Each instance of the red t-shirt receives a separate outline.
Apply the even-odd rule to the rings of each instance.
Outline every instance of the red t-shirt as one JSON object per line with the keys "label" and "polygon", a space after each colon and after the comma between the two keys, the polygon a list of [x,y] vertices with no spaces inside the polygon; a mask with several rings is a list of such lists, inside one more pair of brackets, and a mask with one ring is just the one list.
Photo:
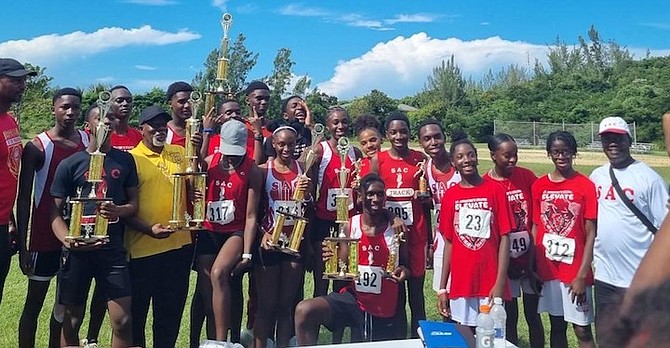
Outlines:
{"label": "red t-shirt", "polygon": [[[356,215],[351,218],[349,235],[353,238],[360,238],[358,246],[358,268],[361,276],[357,282],[349,283],[347,287],[352,290],[355,295],[358,306],[363,311],[377,317],[388,318],[392,317],[396,314],[398,293],[398,284],[390,278],[383,276],[390,255],[389,247],[393,242],[395,235],[390,224],[383,233],[370,236],[364,234],[362,228],[361,215]],[[345,287],[341,292],[348,291]]]}
{"label": "red t-shirt", "polygon": [[[577,274],[582,262],[586,239],[585,226],[586,220],[597,220],[597,202],[595,186],[587,177],[580,173],[576,173],[573,177],[560,182],[552,182],[547,175],[538,179],[532,186],[532,201],[533,223],[537,225],[537,233],[535,243],[539,276],[545,281],[557,279],[564,283],[568,284],[572,282]],[[586,279],[587,285],[593,284],[593,276],[590,270]]]}
{"label": "red t-shirt", "polygon": [[506,192],[508,205],[513,217],[512,224],[512,229],[509,235],[510,241],[510,262],[509,266],[519,270],[527,268],[529,260],[529,256],[527,251],[532,240],[530,234],[532,218],[532,214],[531,185],[538,179],[533,172],[525,168],[519,167],[515,167],[513,173],[509,179],[498,180],[491,178],[488,172],[483,177],[500,184]]}
{"label": "red t-shirt", "polygon": [[222,156],[220,153],[215,153],[212,159],[207,172],[207,188],[206,192],[207,212],[207,218],[203,225],[207,230],[222,233],[232,233],[244,230],[246,222],[246,214],[249,184],[248,179],[249,172],[253,163],[249,158],[245,158],[240,166],[232,172],[222,170],[219,164]]}
{"label": "red t-shirt", "polygon": [[[484,179],[479,186],[468,188],[456,185],[447,190],[441,205],[439,230],[445,239],[452,243],[451,268],[451,282],[449,295],[451,299],[459,298],[482,297],[488,296],[496,281],[498,266],[498,254],[501,236],[508,234],[511,229],[511,216],[503,188],[489,179]],[[506,288],[504,297],[509,298],[509,288]]]}
{"label": "red t-shirt", "polygon": [[0,114],[0,225],[8,225],[13,208],[17,193],[18,179],[19,170],[23,147],[18,125],[13,116],[8,113]]}
{"label": "red t-shirt", "polygon": [[138,130],[134,128],[128,127],[126,134],[120,134],[113,132],[111,136],[111,143],[112,147],[122,151],[128,151],[136,147],[142,140],[142,133]]}

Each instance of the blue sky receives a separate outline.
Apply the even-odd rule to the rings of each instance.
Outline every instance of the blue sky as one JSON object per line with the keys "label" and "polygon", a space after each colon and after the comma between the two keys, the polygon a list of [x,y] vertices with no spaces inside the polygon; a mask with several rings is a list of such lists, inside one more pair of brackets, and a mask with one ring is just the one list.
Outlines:
{"label": "blue sky", "polygon": [[271,73],[273,60],[279,47],[291,48],[296,78],[305,74],[324,92],[346,99],[367,94],[373,87],[395,97],[415,94],[421,89],[432,68],[453,54],[464,75],[478,78],[491,69],[496,70],[511,63],[526,66],[537,58],[543,62],[547,47],[558,37],[570,44],[577,42],[577,35],[586,36],[589,26],[594,23],[604,39],[614,39],[641,58],[648,48],[653,55],[670,55],[670,3],[666,1],[532,1],[528,0],[492,1],[475,0],[463,1],[394,1],[370,0],[310,1],[172,0],[46,1],[25,0],[6,2],[0,36],[0,57],[12,57],[45,67],[56,85],[86,87],[97,82],[128,85],[134,92],[141,93],[155,86],[164,88],[176,79],[190,81],[202,65],[208,53],[219,45],[222,33],[219,21],[224,12],[231,12],[234,18],[230,34],[232,39],[242,32],[247,36],[247,48],[261,56],[249,79],[261,78]]}

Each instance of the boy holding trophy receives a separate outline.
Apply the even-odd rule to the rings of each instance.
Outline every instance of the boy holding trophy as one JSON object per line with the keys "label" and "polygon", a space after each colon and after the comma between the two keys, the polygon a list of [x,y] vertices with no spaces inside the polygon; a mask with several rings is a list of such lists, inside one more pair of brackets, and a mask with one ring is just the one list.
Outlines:
{"label": "boy holding trophy", "polygon": [[[117,122],[115,118],[106,114],[107,108],[101,108],[101,122],[91,132],[91,141],[86,150],[73,154],[58,165],[50,193],[54,198],[54,207],[51,213],[51,226],[56,236],[69,251],[59,277],[58,302],[66,307],[63,325],[63,340],[67,346],[79,345],[79,329],[83,320],[87,296],[93,278],[101,285],[108,299],[108,305],[113,331],[112,347],[127,347],[131,342],[131,321],[130,317],[131,295],[130,279],[123,241],[124,224],[120,219],[135,216],[138,206],[138,181],[134,161],[131,155],[111,147],[110,136]],[[65,219],[60,213],[70,210]]]}

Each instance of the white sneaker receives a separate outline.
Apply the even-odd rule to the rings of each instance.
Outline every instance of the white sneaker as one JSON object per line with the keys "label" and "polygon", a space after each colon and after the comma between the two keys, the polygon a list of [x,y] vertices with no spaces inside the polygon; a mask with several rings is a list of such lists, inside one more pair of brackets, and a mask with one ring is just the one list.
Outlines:
{"label": "white sneaker", "polygon": [[98,346],[97,342],[95,342],[89,343],[87,339],[82,339],[80,342],[80,346],[83,348],[98,348]]}

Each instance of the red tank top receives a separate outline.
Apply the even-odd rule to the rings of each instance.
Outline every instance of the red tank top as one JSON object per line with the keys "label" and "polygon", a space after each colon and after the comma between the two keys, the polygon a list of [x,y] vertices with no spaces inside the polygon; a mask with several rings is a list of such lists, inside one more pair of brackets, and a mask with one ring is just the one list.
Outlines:
{"label": "red tank top", "polygon": [[185,140],[186,140],[185,136],[182,136],[177,133],[168,125],[168,127],[166,141],[169,144],[178,145],[184,147],[185,147]]}
{"label": "red tank top", "polygon": [[203,226],[210,231],[222,233],[232,233],[244,230],[246,221],[246,214],[248,194],[248,179],[249,171],[253,162],[249,158],[245,157],[240,165],[232,172],[222,170],[220,163],[222,155],[219,153],[215,153],[212,159],[207,172],[207,192],[206,196],[207,208],[207,218]]}
{"label": "red tank top", "polygon": [[[325,220],[332,221],[336,221],[336,207],[335,198],[339,191],[340,183],[338,178],[341,165],[341,158],[339,154],[328,141],[323,141],[319,144],[322,149],[322,156],[318,171],[318,176],[317,181],[319,186],[318,199],[316,203],[316,217]],[[345,159],[345,167],[351,171],[353,168],[353,163],[356,159],[355,152],[351,146]],[[352,177],[350,172],[345,188],[348,188],[349,197],[352,197],[351,185]],[[349,211],[350,217],[353,213],[353,198],[349,205]]]}
{"label": "red tank top", "polygon": [[389,245],[392,245],[395,234],[390,225],[380,234],[373,236],[364,235],[362,228],[361,215],[352,216],[350,226],[350,238],[360,238],[358,246],[358,269],[361,275],[357,282],[348,284],[348,287],[353,290],[360,309],[374,316],[385,318],[393,317],[396,313],[398,292],[398,284],[389,278],[383,277],[389,256]]}
{"label": "red tank top", "polygon": [[422,243],[427,241],[428,227],[426,215],[423,210],[423,206],[418,201],[414,199],[414,194],[419,185],[419,176],[416,174],[419,168],[417,164],[424,160],[424,156],[419,152],[411,149],[408,157],[403,159],[393,159],[390,155],[389,151],[385,151],[378,153],[378,167],[379,173],[386,186],[386,190],[387,198],[386,207],[400,218],[410,229],[410,238],[418,238],[414,240]]}
{"label": "red tank top", "polygon": [[[295,214],[298,207],[297,202],[293,200],[293,197],[298,180],[299,175],[301,175],[302,171],[299,164],[295,163],[295,170],[287,173],[278,173],[274,165],[274,161],[267,161],[268,166],[264,189],[267,201],[267,209],[262,224],[263,229],[267,232],[272,232],[275,221],[276,210],[285,211]],[[288,237],[292,231],[292,227],[295,223],[294,219],[287,217],[284,223],[283,231]]]}
{"label": "red tank top", "polygon": [[0,114],[0,225],[8,225],[10,216],[16,199],[18,180],[19,166],[23,149],[21,138],[18,126],[13,116],[8,113]]}
{"label": "red tank top", "polygon": [[80,141],[74,148],[67,147],[54,143],[46,132],[40,133],[36,138],[41,144],[44,155],[44,162],[41,168],[35,172],[33,187],[33,199],[31,225],[27,238],[29,251],[59,251],[63,244],[56,238],[51,227],[50,215],[53,204],[53,198],[50,191],[56,169],[60,162],[73,154],[82,150],[88,145],[89,141],[88,135],[82,131],[79,131]]}
{"label": "red tank top", "polygon": [[[447,189],[458,184],[461,179],[460,173],[456,171],[452,165],[447,173],[443,173],[434,168],[433,160],[429,159],[425,168],[429,168],[426,175],[432,196],[435,213],[435,222],[432,227],[438,232],[440,209],[441,211],[441,202]],[[442,255],[443,241],[442,235],[439,232],[434,234],[433,246],[438,253],[438,255]]]}

